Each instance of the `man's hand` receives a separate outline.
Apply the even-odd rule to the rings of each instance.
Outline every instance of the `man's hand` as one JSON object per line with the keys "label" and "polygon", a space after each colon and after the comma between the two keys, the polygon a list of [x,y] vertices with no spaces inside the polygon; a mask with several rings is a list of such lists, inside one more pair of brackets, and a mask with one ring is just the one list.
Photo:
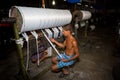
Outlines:
{"label": "man's hand", "polygon": [[51,42],[62,48],[66,47],[65,46],[65,42],[63,43],[58,42],[58,41],[53,38],[50,38]]}
{"label": "man's hand", "polygon": [[50,38],[51,42],[53,42],[54,44],[55,40],[54,38]]}
{"label": "man's hand", "polygon": [[69,62],[69,60],[67,60],[63,58],[62,57],[62,61],[65,62]]}

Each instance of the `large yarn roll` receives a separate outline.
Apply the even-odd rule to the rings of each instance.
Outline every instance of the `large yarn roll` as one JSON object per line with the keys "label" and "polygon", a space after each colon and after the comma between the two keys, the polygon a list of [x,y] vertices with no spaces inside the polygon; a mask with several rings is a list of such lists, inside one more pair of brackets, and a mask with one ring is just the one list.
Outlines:
{"label": "large yarn roll", "polygon": [[77,10],[72,13],[73,19],[73,21],[82,21],[90,19],[92,15],[90,11],[81,10]]}
{"label": "large yarn roll", "polygon": [[62,26],[70,23],[72,19],[72,15],[69,10],[52,9],[44,8],[27,7],[16,6],[12,6],[9,12],[9,17],[15,17],[16,19],[16,24],[18,28],[18,30],[20,33],[23,32],[35,30],[40,29],[50,28],[60,26]]}

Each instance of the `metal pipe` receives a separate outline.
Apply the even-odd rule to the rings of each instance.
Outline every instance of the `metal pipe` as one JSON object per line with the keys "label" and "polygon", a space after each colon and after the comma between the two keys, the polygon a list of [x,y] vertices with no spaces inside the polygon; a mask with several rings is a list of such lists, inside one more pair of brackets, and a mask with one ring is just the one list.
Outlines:
{"label": "metal pipe", "polygon": [[42,8],[45,8],[45,0],[42,0]]}
{"label": "metal pipe", "polygon": [[56,52],[60,57],[61,59],[62,57],[58,51],[53,44],[49,39],[46,34],[45,34],[43,30],[41,30],[43,34],[48,41]]}

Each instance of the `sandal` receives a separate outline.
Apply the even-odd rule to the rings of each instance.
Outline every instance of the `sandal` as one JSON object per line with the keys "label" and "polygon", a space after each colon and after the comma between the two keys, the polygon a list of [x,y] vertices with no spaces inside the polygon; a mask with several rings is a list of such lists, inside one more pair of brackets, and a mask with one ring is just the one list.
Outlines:
{"label": "sandal", "polygon": [[70,74],[65,74],[62,72],[59,76],[59,78],[63,78],[68,76]]}

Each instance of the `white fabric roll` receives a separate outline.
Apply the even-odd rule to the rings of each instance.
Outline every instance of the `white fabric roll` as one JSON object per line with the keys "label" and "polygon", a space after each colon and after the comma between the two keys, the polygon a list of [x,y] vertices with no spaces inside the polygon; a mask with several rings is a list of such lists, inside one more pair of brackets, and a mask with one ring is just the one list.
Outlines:
{"label": "white fabric roll", "polygon": [[11,7],[11,8],[9,12],[9,17],[15,17],[17,21],[16,21],[18,29],[20,33],[23,32],[35,30],[40,29],[50,28],[58,26],[62,26],[70,23],[72,19],[72,15],[69,10],[52,9],[44,8],[27,7],[16,6],[15,6]]}
{"label": "white fabric roll", "polygon": [[82,17],[82,21],[85,20],[90,19],[92,15],[91,12],[87,11],[81,10],[83,16]]}

